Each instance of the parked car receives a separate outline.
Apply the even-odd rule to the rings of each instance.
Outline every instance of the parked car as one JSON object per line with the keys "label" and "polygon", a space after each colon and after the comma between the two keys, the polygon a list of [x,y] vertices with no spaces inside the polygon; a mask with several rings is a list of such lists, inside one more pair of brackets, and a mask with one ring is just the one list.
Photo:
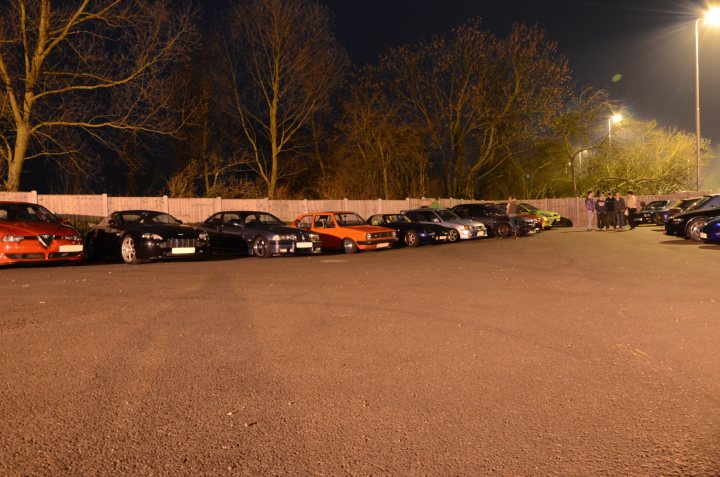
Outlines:
{"label": "parked car", "polygon": [[368,218],[367,223],[371,225],[390,228],[396,231],[398,242],[410,247],[417,246],[423,244],[434,244],[447,242],[449,233],[449,229],[438,225],[424,223],[414,222],[407,217],[401,214],[377,214]]}
{"label": "parked car", "polygon": [[709,221],[703,228],[700,233],[700,238],[703,242],[711,244],[720,244],[720,216]]}
{"label": "parked car", "polygon": [[31,203],[3,201],[0,205],[0,265],[5,265],[22,262],[78,261],[83,259],[83,245],[81,233],[63,219],[58,217],[43,206]]}
{"label": "parked car", "polygon": [[121,258],[125,263],[136,264],[144,261],[165,258],[210,256],[208,234],[191,226],[182,224],[180,220],[164,212],[144,210],[125,210],[114,212],[90,229],[86,236],[86,256],[91,260],[109,256]]}
{"label": "parked car", "polygon": [[656,211],[654,218],[655,224],[659,226],[664,226],[668,219],[668,218],[683,212],[702,199],[702,197],[693,197],[695,198],[682,199],[672,202],[667,208]]}
{"label": "parked car", "polygon": [[518,212],[521,213],[533,214],[541,216],[545,218],[544,228],[551,228],[561,221],[561,215],[557,212],[539,209],[539,208],[531,204],[522,202],[518,204]]}
{"label": "parked car", "polygon": [[701,231],[709,221],[716,217],[720,216],[720,194],[705,196],[684,212],[676,215],[669,218],[665,225],[665,230],[666,234],[685,238],[697,241],[701,240]]}
{"label": "parked car", "polygon": [[637,226],[649,224],[650,225],[655,225],[656,215],[657,212],[667,209],[674,201],[672,200],[657,200],[649,203],[635,213],[634,220],[634,225]]}
{"label": "parked car", "polygon": [[395,230],[388,228],[369,225],[357,213],[344,211],[313,212],[301,215],[293,222],[293,226],[318,234],[322,243],[322,250],[341,250],[347,253],[355,253],[361,250],[371,250],[388,248],[397,241]]}
{"label": "parked car", "polygon": [[[523,217],[529,219],[534,223],[536,231],[539,231],[551,228],[548,218],[542,215],[528,212],[522,212],[518,206],[517,217]],[[507,211],[507,202],[495,202],[503,211]]]}
{"label": "parked car", "polygon": [[321,254],[321,244],[320,237],[314,233],[287,226],[284,222],[270,213],[257,211],[222,211],[212,215],[197,226],[209,235],[210,244],[213,250],[217,249],[235,252],[239,252],[261,258],[266,258],[276,255],[309,254]]}
{"label": "parked car", "polygon": [[[467,219],[482,222],[485,226],[489,236],[510,237],[512,234],[512,229],[509,218],[503,209],[496,204],[487,202],[488,203],[479,203],[463,204],[454,206],[451,210],[461,217]],[[535,233],[535,222],[531,219],[524,217],[516,217],[516,227],[518,235],[525,235]]]}
{"label": "parked car", "polygon": [[461,239],[470,239],[488,236],[487,229],[483,223],[469,219],[465,219],[448,209],[419,208],[405,211],[403,211],[403,215],[415,222],[440,225],[449,229],[448,242],[455,242]]}

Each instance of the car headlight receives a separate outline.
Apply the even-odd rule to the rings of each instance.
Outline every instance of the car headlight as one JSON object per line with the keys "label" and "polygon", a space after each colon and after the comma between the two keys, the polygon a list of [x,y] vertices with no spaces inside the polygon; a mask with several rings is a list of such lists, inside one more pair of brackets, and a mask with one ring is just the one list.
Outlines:
{"label": "car headlight", "polygon": [[372,234],[370,233],[366,233],[365,238],[366,236],[366,240],[371,240],[372,238]]}
{"label": "car headlight", "polygon": [[11,243],[19,243],[24,240],[24,236],[7,235],[2,238],[3,243],[4,242]]}
{"label": "car headlight", "polygon": [[206,241],[209,239],[209,235],[206,233],[199,233],[198,235],[198,239],[202,241]]}
{"label": "car headlight", "polygon": [[393,230],[391,233],[393,238],[396,238],[396,231]]}
{"label": "car headlight", "polygon": [[69,241],[78,242],[82,240],[80,236],[81,235],[69,235],[71,236],[66,236],[65,239]]}
{"label": "car headlight", "polygon": [[292,234],[288,234],[282,235],[277,234],[272,236],[270,240],[273,241],[295,241],[296,237]]}
{"label": "car headlight", "polygon": [[433,230],[425,228],[423,231],[426,235],[430,236],[434,236],[435,234],[435,232]]}
{"label": "car headlight", "polygon": [[671,221],[672,223],[677,224],[681,223],[683,222],[683,218],[672,218]]}
{"label": "car headlight", "polygon": [[312,233],[310,234],[309,235],[309,239],[312,241],[318,241],[320,238],[318,234]]}
{"label": "car headlight", "polygon": [[144,239],[157,240],[161,241],[164,240],[163,237],[157,234],[153,233],[145,233],[140,236]]}
{"label": "car headlight", "polygon": [[473,228],[471,225],[467,224],[465,224],[464,227],[465,230],[469,230]]}

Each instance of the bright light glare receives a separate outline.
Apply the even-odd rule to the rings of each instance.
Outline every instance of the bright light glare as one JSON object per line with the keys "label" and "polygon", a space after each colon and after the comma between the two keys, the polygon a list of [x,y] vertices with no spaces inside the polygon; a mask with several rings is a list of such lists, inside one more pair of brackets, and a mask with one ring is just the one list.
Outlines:
{"label": "bright light glare", "polygon": [[712,26],[720,26],[720,6],[711,6],[705,14],[703,18],[706,23]]}
{"label": "bright light glare", "polygon": [[611,117],[612,121],[617,124],[617,123],[621,122],[623,118],[621,114],[617,114],[617,113]]}

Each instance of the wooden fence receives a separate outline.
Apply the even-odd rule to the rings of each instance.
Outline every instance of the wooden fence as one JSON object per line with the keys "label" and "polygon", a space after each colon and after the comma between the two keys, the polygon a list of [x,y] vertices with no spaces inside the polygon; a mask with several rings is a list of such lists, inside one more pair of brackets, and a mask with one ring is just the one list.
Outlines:
{"label": "wooden fence", "polygon": [[[21,201],[41,204],[57,214],[68,218],[82,229],[117,210],[139,209],[164,211],[187,223],[201,222],[214,213],[223,210],[258,210],[272,213],[284,221],[291,222],[299,215],[306,212],[340,210],[353,211],[366,218],[371,215],[379,213],[397,213],[403,210],[430,205],[435,199],[421,198],[408,198],[404,200],[352,200],[348,199],[330,200],[270,200],[266,198],[256,199],[192,198],[146,197],[118,197],[105,195],[47,195],[30,192],[0,192],[0,200]],[[584,198],[558,198],[554,199],[522,200],[542,209],[556,211],[576,225],[584,224]],[[638,196],[639,201],[649,202],[653,200],[683,198],[702,195],[696,192],[685,192],[668,195]],[[459,204],[477,201],[446,198],[437,200],[442,207],[451,207]]]}

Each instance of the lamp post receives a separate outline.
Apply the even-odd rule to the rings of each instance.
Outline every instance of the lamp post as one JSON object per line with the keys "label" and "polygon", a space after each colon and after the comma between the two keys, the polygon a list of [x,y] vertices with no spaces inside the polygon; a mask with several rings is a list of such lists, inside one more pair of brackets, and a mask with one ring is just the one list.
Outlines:
{"label": "lamp post", "polygon": [[700,114],[699,57],[699,27],[701,18],[710,25],[715,26],[720,25],[720,7],[712,6],[708,10],[702,17],[698,17],[695,22],[695,57],[696,95],[695,93],[696,112],[695,116],[696,122],[696,191],[700,192],[701,184],[701,143]]}
{"label": "lamp post", "polygon": [[622,120],[622,115],[618,113],[614,114],[608,118],[608,141],[609,145],[612,145],[612,124],[617,124],[621,122]]}

